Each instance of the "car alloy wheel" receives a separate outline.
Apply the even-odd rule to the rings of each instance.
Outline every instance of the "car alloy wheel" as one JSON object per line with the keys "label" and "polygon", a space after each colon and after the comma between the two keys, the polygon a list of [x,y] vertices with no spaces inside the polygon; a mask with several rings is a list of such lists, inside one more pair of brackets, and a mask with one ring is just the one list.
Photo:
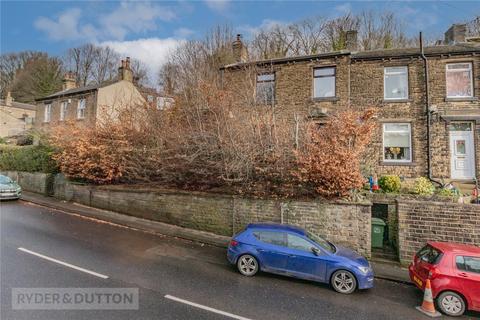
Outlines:
{"label": "car alloy wheel", "polygon": [[357,284],[356,280],[354,276],[351,272],[344,270],[338,270],[332,275],[331,282],[332,287],[338,292],[344,294],[349,294],[355,291]]}
{"label": "car alloy wheel", "polygon": [[258,270],[258,262],[255,257],[252,256],[247,254],[248,255],[243,255],[239,258],[237,263],[237,267],[240,273],[246,276],[252,276],[256,274]]}
{"label": "car alloy wheel", "polygon": [[438,306],[442,312],[450,316],[461,316],[465,311],[465,302],[461,296],[453,292],[448,291],[441,294],[438,298],[437,302]]}

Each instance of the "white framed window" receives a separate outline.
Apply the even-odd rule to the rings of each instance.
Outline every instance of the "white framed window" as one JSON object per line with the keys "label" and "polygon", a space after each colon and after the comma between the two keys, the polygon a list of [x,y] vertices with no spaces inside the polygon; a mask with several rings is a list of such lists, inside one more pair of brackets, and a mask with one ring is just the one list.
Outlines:
{"label": "white framed window", "polygon": [[86,108],[86,99],[81,99],[78,101],[77,112],[77,118],[79,119],[83,119],[85,118]]}
{"label": "white framed window", "polygon": [[274,103],[275,95],[275,73],[265,73],[257,75],[256,80],[256,102],[263,104],[270,104]]}
{"label": "white framed window", "polygon": [[51,120],[51,109],[52,105],[51,104],[47,104],[45,105],[44,114],[44,122],[50,122]]}
{"label": "white framed window", "polygon": [[472,63],[452,63],[446,65],[446,84],[447,98],[464,98],[473,97],[473,86],[472,67]]}
{"label": "white framed window", "polygon": [[336,97],[336,67],[322,67],[320,68],[313,68],[313,88],[314,86],[313,95],[314,98],[321,98]]}
{"label": "white framed window", "polygon": [[411,123],[383,123],[383,160],[386,162],[412,162],[412,150],[411,127]]}
{"label": "white framed window", "polygon": [[397,67],[384,67],[384,100],[401,100],[408,99],[408,66],[399,66]]}
{"label": "white framed window", "polygon": [[68,103],[69,102],[65,101],[61,103],[60,112],[60,121],[64,121],[65,119],[66,114],[67,110]]}

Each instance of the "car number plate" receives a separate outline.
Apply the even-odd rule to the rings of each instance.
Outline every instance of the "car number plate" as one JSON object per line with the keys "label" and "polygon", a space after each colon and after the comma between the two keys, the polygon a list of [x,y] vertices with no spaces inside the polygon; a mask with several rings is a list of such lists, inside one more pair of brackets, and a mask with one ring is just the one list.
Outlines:
{"label": "car number plate", "polygon": [[7,197],[13,196],[16,194],[12,193],[3,193],[0,195]]}
{"label": "car number plate", "polygon": [[423,281],[416,276],[414,274],[413,279],[421,288],[423,285]]}

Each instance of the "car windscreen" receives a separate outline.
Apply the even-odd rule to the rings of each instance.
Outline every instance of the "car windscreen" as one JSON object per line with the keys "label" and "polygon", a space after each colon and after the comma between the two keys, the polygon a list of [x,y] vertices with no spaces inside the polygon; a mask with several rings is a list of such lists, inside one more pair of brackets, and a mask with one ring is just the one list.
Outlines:
{"label": "car windscreen", "polygon": [[8,184],[12,182],[10,178],[2,175],[0,175],[0,184]]}
{"label": "car windscreen", "polygon": [[325,250],[329,252],[334,253],[336,252],[336,249],[334,245],[320,236],[317,235],[310,232],[307,232],[307,236],[308,238],[316,243]]}
{"label": "car windscreen", "polygon": [[433,265],[438,264],[442,256],[443,255],[441,251],[429,245],[427,245],[420,249],[417,254],[417,257],[423,261]]}

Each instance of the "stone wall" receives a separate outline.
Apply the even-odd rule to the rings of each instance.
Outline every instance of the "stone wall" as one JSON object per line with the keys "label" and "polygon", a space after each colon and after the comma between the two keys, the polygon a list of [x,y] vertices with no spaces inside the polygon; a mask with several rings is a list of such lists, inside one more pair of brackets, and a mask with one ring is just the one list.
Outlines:
{"label": "stone wall", "polygon": [[232,235],[239,231],[249,223],[256,222],[281,222],[300,226],[325,237],[331,241],[354,249],[370,258],[371,239],[370,241],[371,223],[370,203],[349,203],[310,201],[285,201],[270,199],[261,199],[243,198],[234,196],[172,190],[128,189],[117,187],[101,187],[66,183],[59,178],[60,184],[55,187],[55,196],[61,199],[72,201],[89,206],[153,220],[228,236]]}
{"label": "stone wall", "polygon": [[22,190],[48,195],[52,194],[53,180],[53,174],[39,173],[21,172],[11,171],[7,171],[5,172],[0,172],[0,174],[8,176],[12,179],[16,181],[22,188]]}
{"label": "stone wall", "polygon": [[399,218],[399,256],[401,263],[405,265],[411,262],[414,254],[428,241],[445,241],[472,244],[480,246],[480,206],[471,204],[462,204],[438,202],[412,201],[402,200],[397,202]]}

